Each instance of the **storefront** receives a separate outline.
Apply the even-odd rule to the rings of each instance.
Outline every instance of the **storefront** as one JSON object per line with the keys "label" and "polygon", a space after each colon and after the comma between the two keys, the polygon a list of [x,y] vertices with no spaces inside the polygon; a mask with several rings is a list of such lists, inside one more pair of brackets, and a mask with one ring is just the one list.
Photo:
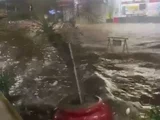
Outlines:
{"label": "storefront", "polygon": [[121,15],[126,16],[144,16],[146,12],[146,4],[144,0],[122,0],[121,5]]}
{"label": "storefront", "polygon": [[151,2],[147,4],[147,14],[146,12],[147,16],[160,16],[160,2]]}
{"label": "storefront", "polygon": [[160,0],[121,0],[121,4],[120,7],[121,5],[120,15],[124,17],[131,16],[160,16]]}
{"label": "storefront", "polygon": [[[116,8],[118,8],[119,13],[114,14],[113,20],[117,22],[117,21],[123,23],[142,23],[147,22],[145,23],[152,22],[159,23],[160,21],[160,0],[121,0],[116,6]],[[118,1],[120,0],[115,0]]]}

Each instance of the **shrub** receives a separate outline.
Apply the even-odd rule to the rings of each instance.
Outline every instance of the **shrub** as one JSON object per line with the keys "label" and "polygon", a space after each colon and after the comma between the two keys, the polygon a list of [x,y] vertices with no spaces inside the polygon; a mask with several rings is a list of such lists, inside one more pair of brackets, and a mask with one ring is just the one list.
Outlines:
{"label": "shrub", "polygon": [[4,73],[3,73],[1,74],[0,75],[0,90],[7,98],[9,95],[9,90],[11,86],[10,78],[9,75],[8,75]]}

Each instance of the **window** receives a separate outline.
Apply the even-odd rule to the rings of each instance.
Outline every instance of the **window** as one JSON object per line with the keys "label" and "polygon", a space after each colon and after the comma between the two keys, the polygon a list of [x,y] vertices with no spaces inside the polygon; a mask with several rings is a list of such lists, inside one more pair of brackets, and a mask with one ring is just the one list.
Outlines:
{"label": "window", "polygon": [[145,10],[146,8],[146,4],[140,4],[139,7],[140,10]]}

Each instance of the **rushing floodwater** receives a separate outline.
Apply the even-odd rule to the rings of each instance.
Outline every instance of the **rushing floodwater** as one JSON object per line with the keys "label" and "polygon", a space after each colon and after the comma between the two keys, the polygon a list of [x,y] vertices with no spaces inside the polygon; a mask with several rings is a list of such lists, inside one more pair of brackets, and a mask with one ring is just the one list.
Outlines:
{"label": "rushing floodwater", "polygon": [[[129,38],[128,42],[129,48],[133,51],[138,51],[136,52],[143,51],[142,49],[145,48],[145,50],[145,51],[156,52],[157,52],[157,50],[151,49],[148,47],[156,44],[160,44],[160,24],[154,24],[150,23],[148,24],[104,24],[86,25],[80,25],[80,28],[84,31],[84,35],[86,39],[84,39],[84,42],[85,46],[104,47],[106,47],[107,43],[107,38],[108,36],[115,37],[124,37]],[[148,49],[146,49],[147,46]]]}

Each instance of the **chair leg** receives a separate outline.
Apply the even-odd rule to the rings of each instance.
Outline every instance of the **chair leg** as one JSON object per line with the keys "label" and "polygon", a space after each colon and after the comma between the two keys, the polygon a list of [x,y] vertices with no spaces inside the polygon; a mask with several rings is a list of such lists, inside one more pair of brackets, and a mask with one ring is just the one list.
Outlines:
{"label": "chair leg", "polygon": [[123,53],[127,52],[126,53],[128,54],[129,53],[127,41],[125,39],[123,47]]}
{"label": "chair leg", "polygon": [[110,50],[111,52],[112,47],[111,49],[111,42],[109,38],[107,46],[107,50],[108,54]]}
{"label": "chair leg", "polygon": [[125,53],[125,47],[126,45],[124,40],[123,47],[122,53]]}

